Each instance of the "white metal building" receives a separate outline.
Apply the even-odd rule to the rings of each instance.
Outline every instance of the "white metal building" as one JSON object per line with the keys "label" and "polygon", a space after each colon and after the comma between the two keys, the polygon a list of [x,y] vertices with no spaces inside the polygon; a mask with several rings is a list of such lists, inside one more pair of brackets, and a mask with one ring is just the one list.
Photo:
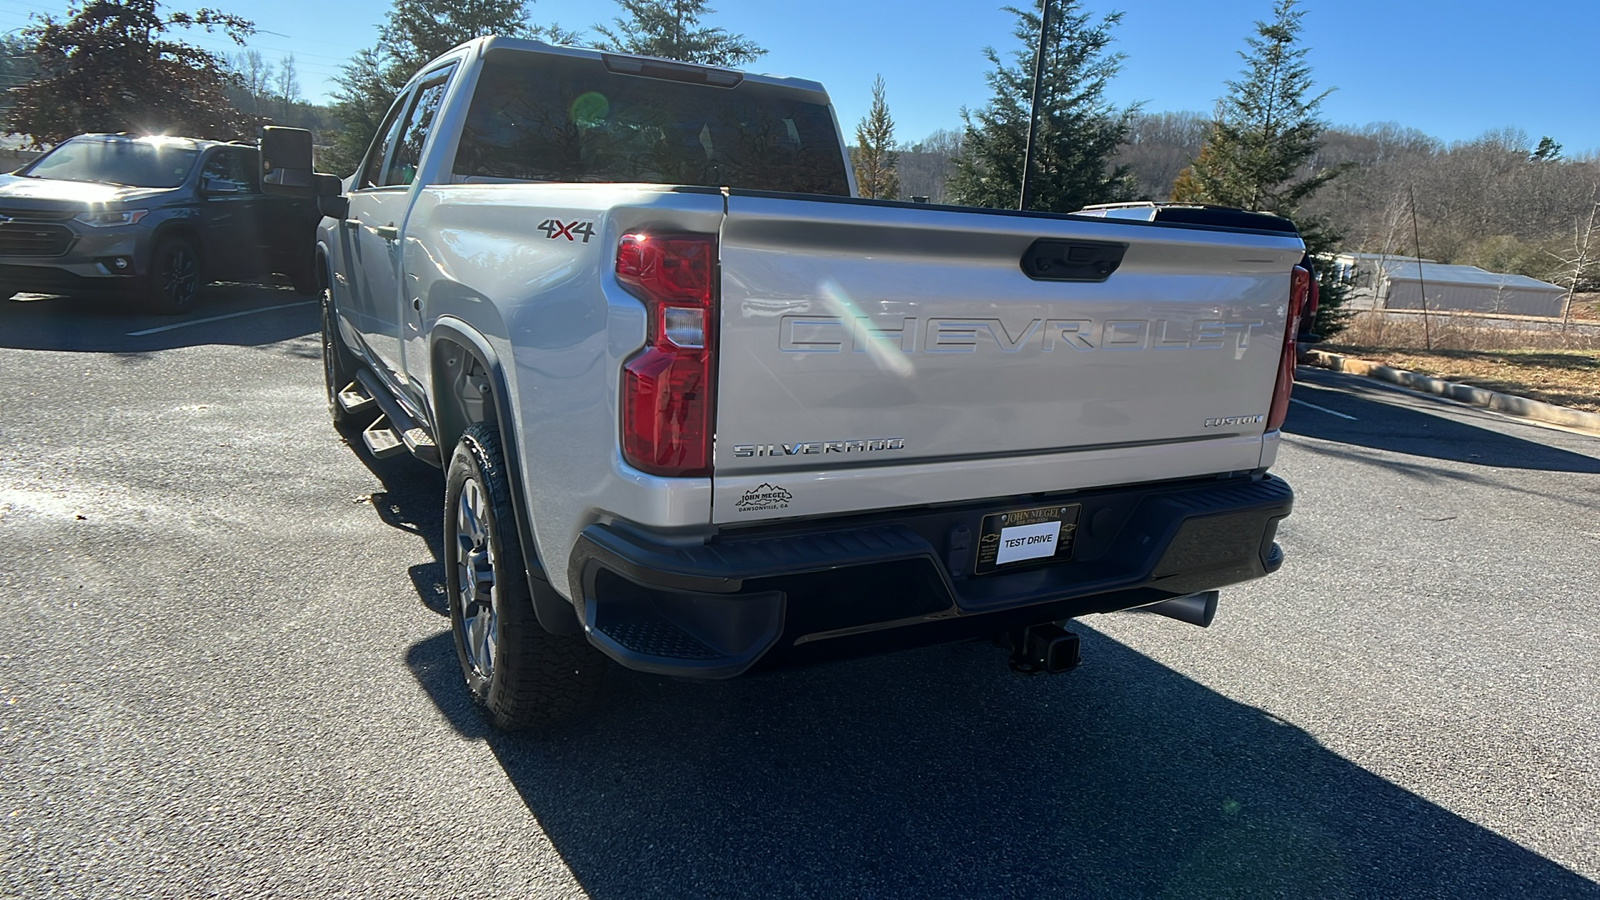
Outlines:
{"label": "white metal building", "polygon": [[[1349,254],[1338,257],[1341,274],[1348,273],[1347,281],[1356,286],[1356,294],[1371,296],[1370,307],[1396,309],[1423,309],[1424,295],[1428,310],[1478,312],[1533,316],[1558,317],[1562,315],[1566,289],[1528,276],[1491,272],[1474,266],[1448,265],[1402,257],[1381,257],[1375,254]],[[1370,306],[1364,303],[1351,306]]]}

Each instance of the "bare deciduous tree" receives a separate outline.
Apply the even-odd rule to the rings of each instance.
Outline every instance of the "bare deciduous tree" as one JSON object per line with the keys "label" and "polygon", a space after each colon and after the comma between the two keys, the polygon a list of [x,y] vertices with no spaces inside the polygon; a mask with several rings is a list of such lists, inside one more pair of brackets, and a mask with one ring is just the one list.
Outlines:
{"label": "bare deciduous tree", "polygon": [[230,57],[229,62],[231,67],[241,80],[243,90],[248,94],[251,116],[260,116],[262,99],[270,94],[275,76],[273,65],[265,60],[258,50],[248,50]]}
{"label": "bare deciduous tree", "polygon": [[1586,285],[1590,272],[1595,266],[1595,241],[1597,226],[1597,220],[1600,216],[1600,182],[1591,185],[1587,213],[1573,218],[1573,242],[1566,252],[1552,255],[1556,258],[1567,281],[1568,290],[1563,309],[1563,332],[1570,325],[1571,309],[1580,285]]}
{"label": "bare deciduous tree", "polygon": [[281,105],[282,117],[286,120],[293,116],[294,106],[302,100],[300,84],[298,78],[295,58],[292,53],[281,60],[276,81],[276,98]]}
{"label": "bare deciduous tree", "polygon": [[1130,128],[1126,142],[1120,147],[1114,160],[1115,164],[1127,166],[1137,184],[1136,192],[1139,198],[1159,201],[1168,199],[1172,184],[1181,172],[1191,164],[1203,145],[1209,126],[1209,119],[1203,114],[1191,112],[1136,114],[1130,119]]}
{"label": "bare deciduous tree", "polygon": [[898,149],[899,156],[897,168],[900,177],[902,197],[928,197],[930,202],[938,204],[945,202],[945,185],[952,170],[951,160],[961,153],[961,131],[940,129],[916,144],[902,144]]}

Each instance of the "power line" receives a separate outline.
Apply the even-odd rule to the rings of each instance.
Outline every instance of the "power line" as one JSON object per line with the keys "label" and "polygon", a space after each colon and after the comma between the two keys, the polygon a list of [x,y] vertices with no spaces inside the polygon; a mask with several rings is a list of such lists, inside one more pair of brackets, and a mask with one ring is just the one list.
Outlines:
{"label": "power line", "polygon": [[[257,44],[248,40],[248,34],[244,45],[235,44],[217,31],[210,31],[201,26],[192,26],[188,28],[177,27],[177,33],[183,34],[187,41],[214,51],[224,49],[216,46],[206,46],[207,39],[224,44],[230,49],[255,49],[285,54],[294,53],[298,62],[301,57],[326,60],[336,65],[325,67],[336,72],[338,65],[347,61],[350,57],[332,55]],[[64,11],[51,9],[19,0],[0,0],[0,6],[10,6],[34,12],[41,12],[61,17],[65,15]],[[296,43],[316,43],[328,46],[342,46],[334,42],[303,39],[277,32],[261,29],[254,33],[269,34]],[[27,27],[34,22],[24,17],[19,27]],[[7,14],[22,15],[0,8],[0,17]]]}

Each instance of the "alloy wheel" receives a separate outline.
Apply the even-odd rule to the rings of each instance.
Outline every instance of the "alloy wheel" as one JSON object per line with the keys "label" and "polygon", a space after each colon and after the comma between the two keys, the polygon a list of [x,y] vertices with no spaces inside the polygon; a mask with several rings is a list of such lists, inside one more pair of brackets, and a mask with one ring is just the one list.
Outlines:
{"label": "alloy wheel", "polygon": [[476,479],[469,479],[463,484],[456,510],[456,587],[462,623],[461,640],[468,660],[478,675],[487,679],[493,675],[499,623],[495,600],[494,554],[484,492]]}
{"label": "alloy wheel", "polygon": [[163,258],[160,271],[161,285],[164,297],[175,308],[187,307],[193,299],[197,287],[198,273],[197,259],[189,248],[180,244],[172,248]]}

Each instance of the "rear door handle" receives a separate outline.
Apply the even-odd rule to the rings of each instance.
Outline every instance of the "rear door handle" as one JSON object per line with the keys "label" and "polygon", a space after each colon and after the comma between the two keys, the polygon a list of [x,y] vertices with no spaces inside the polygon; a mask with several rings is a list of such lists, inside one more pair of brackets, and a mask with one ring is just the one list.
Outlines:
{"label": "rear door handle", "polygon": [[384,226],[375,226],[373,230],[379,237],[389,241],[397,240],[399,232],[396,226],[391,224]]}

